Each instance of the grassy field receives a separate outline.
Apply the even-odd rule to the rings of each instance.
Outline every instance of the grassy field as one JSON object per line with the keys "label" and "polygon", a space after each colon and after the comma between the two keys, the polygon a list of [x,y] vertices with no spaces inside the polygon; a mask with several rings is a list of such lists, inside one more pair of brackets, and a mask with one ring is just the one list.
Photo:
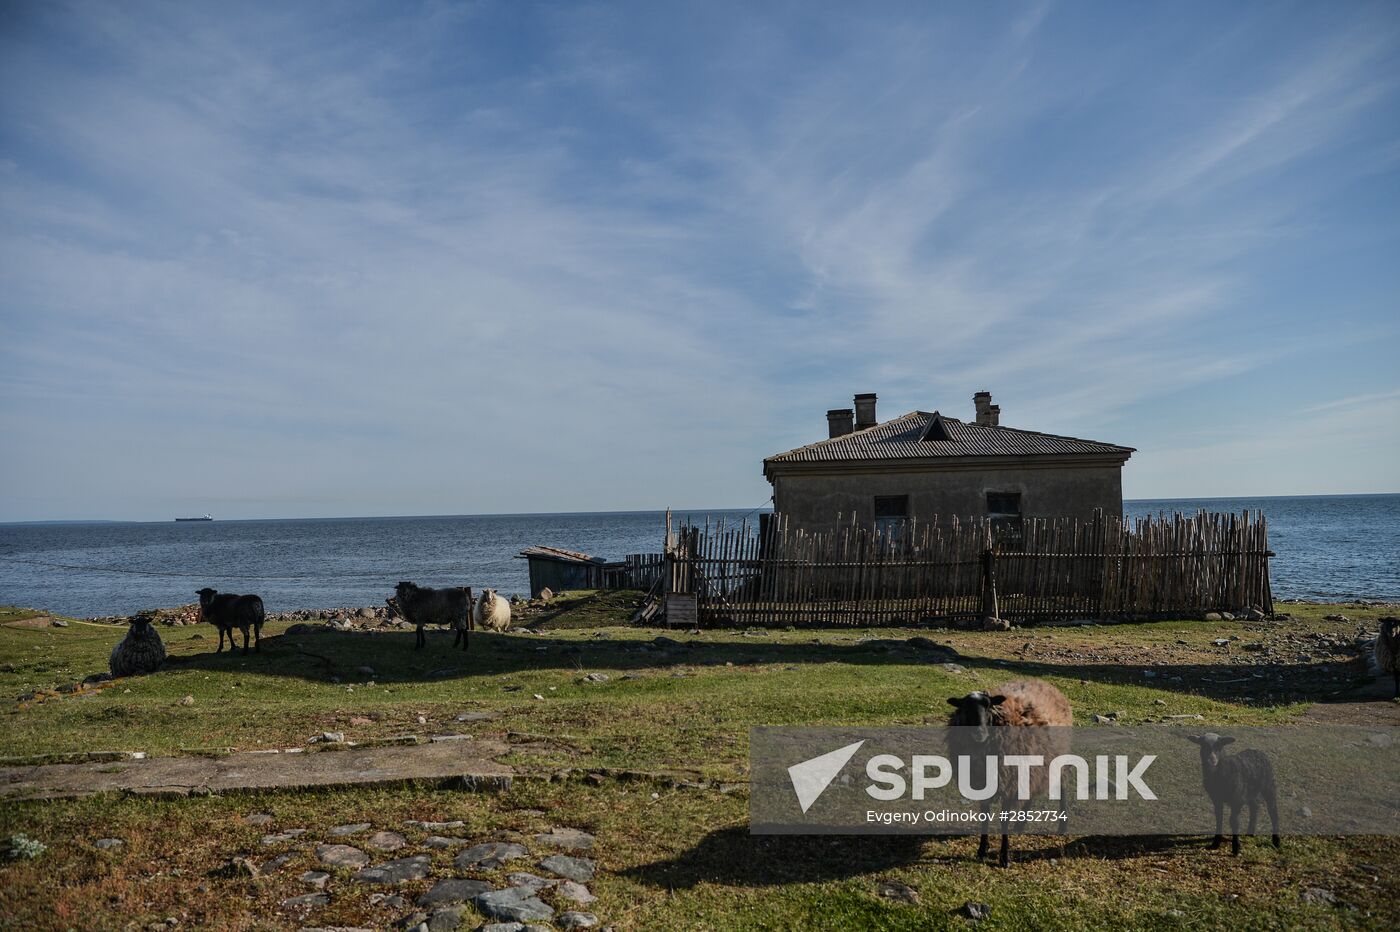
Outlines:
{"label": "grassy field", "polygon": [[[285,634],[286,624],[268,625],[261,655],[216,654],[209,627],[159,627],[174,661],[160,673],[95,690],[59,691],[100,670],[123,629],[74,621],[57,628],[23,610],[0,611],[0,756],[115,749],[172,755],[220,746],[247,749],[300,746],[321,731],[344,731],[350,739],[463,732],[510,735],[514,750],[505,760],[527,775],[574,774],[567,782],[524,779],[499,796],[408,788],[162,801],[113,797],[0,806],[0,837],[22,832],[49,845],[43,857],[0,865],[0,925],[29,928],[125,928],[176,918],[185,925],[228,927],[385,926],[409,911],[371,904],[372,890],[337,877],[330,902],[309,923],[281,908],[282,899],[306,891],[296,875],[315,864],[310,844],[265,848],[241,817],[258,809],[275,815],[273,826],[319,828],[357,820],[403,831],[403,820],[464,820],[472,838],[525,837],[556,824],[585,828],[598,836],[595,914],[620,929],[761,928],[935,928],[968,926],[956,911],[968,900],[992,905],[980,928],[1390,928],[1400,921],[1400,845],[1393,840],[1290,838],[1281,853],[1252,842],[1238,860],[1203,850],[1202,839],[1127,839],[1023,840],[1024,861],[1005,871],[974,861],[975,839],[764,839],[746,833],[747,729],[756,724],[914,724],[942,719],[945,698],[1026,674],[1049,678],[1071,698],[1079,725],[1109,712],[1134,725],[1197,712],[1211,724],[1283,724],[1366,679],[1358,664],[1317,646],[1351,641],[1359,622],[1375,628],[1375,609],[1293,606],[1289,622],[1176,622],[981,633],[879,630],[669,632],[625,626],[633,596],[576,594],[528,622],[537,633],[473,634],[469,654],[450,651],[451,635],[434,632],[425,651],[412,651],[413,632]],[[279,870],[255,879],[222,871],[234,856],[266,857],[285,850],[293,858]],[[950,666],[899,642],[926,635],[960,654]],[[676,775],[680,780],[587,777],[605,770]],[[879,895],[889,880],[917,890],[917,903]],[[1344,907],[1305,902],[1303,890],[1331,890]],[[460,725],[458,714],[492,712],[491,721]],[[124,838],[120,849],[97,850],[93,840]]]}

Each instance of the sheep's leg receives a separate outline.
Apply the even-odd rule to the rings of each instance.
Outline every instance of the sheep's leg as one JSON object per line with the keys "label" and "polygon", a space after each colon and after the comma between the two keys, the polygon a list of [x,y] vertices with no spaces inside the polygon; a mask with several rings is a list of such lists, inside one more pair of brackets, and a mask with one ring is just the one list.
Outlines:
{"label": "sheep's leg", "polygon": [[1000,867],[1008,867],[1011,861],[1009,845],[1009,836],[1003,828],[998,862]]}
{"label": "sheep's leg", "polygon": [[[242,653],[246,656],[249,652],[249,631],[248,626],[242,626],[241,630],[243,638],[243,648]],[[230,631],[230,639],[232,633]]]}
{"label": "sheep's leg", "polygon": [[426,647],[426,639],[423,626],[420,625],[416,627],[416,634],[415,649],[420,649]]}
{"label": "sheep's leg", "polygon": [[1276,788],[1271,786],[1265,796],[1265,800],[1270,820],[1272,835],[1271,840],[1274,848],[1281,848],[1281,839],[1278,833],[1279,827],[1277,793]]}
{"label": "sheep's leg", "polygon": [[[977,856],[979,860],[985,857],[989,851],[989,834],[984,830],[980,837],[979,846]],[[981,811],[983,815],[984,825],[987,824],[986,820],[990,812],[990,808],[988,804],[984,802],[981,807]]]}
{"label": "sheep's leg", "polygon": [[468,650],[470,627],[465,627],[460,629],[461,643],[461,648],[464,652]]}
{"label": "sheep's leg", "polygon": [[225,630],[221,625],[217,628],[219,635],[219,642],[215,653],[221,653],[223,649]]}
{"label": "sheep's leg", "polygon": [[1248,826],[1246,834],[1251,836],[1256,834],[1258,810],[1258,800],[1252,797],[1248,802]]}
{"label": "sheep's leg", "polygon": [[1232,837],[1231,844],[1231,850],[1232,856],[1238,856],[1241,850],[1241,846],[1239,838],[1240,805],[1232,805],[1230,812],[1230,825]]}
{"label": "sheep's leg", "polygon": [[260,640],[261,624],[259,624],[254,626],[254,650],[256,653],[260,653]]}
{"label": "sheep's leg", "polygon": [[1214,805],[1214,809],[1216,830],[1214,838],[1210,846],[1210,850],[1216,850],[1223,844],[1223,801],[1213,801]]}

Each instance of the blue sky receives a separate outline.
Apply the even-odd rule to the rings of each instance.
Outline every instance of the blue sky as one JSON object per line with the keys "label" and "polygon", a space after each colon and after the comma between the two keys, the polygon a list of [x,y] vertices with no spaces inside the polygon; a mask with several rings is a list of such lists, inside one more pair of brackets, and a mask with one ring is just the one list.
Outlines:
{"label": "blue sky", "polygon": [[825,410],[875,390],[882,418],[921,408],[970,418],[974,390],[992,390],[1004,424],[1134,445],[1124,490],[1132,498],[1400,491],[1400,8],[1392,3],[669,4],[663,3],[10,3],[0,4],[0,437],[0,518],[351,515],[757,506],[768,494],[761,457],[825,436]]}

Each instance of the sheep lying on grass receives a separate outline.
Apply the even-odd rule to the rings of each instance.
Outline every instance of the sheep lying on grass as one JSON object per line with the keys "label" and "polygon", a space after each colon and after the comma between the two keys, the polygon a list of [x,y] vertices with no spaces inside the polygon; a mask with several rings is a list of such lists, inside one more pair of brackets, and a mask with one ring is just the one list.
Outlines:
{"label": "sheep lying on grass", "polygon": [[1395,698],[1400,698],[1400,618],[1392,617],[1380,618],[1380,630],[1373,646],[1373,660],[1377,674],[1383,676],[1388,673],[1393,678]]}
{"label": "sheep lying on grass", "polygon": [[464,651],[468,649],[468,636],[472,619],[472,591],[470,587],[423,588],[410,581],[401,581],[396,585],[394,599],[403,618],[416,627],[415,650],[427,645],[423,627],[428,624],[448,625],[456,631],[453,647],[461,646]]}
{"label": "sheep lying on grass", "polygon": [[265,614],[263,602],[259,596],[222,593],[207,587],[197,591],[200,601],[200,619],[214,625],[219,631],[219,643],[216,653],[222,651],[225,633],[227,635],[231,651],[235,645],[233,634],[234,629],[241,630],[243,635],[243,653],[248,654],[249,628],[253,628],[256,651],[260,652],[260,632],[264,622]]}
{"label": "sheep lying on grass", "polygon": [[511,610],[508,600],[499,596],[494,589],[484,589],[473,609],[473,619],[476,625],[492,631],[505,631],[509,629],[511,621]]}
{"label": "sheep lying on grass", "polygon": [[[988,756],[1039,755],[1046,762],[1069,752],[1072,712],[1068,699],[1056,687],[1042,680],[1025,679],[1009,682],[989,693],[977,691],[962,697],[951,697],[946,701],[955,708],[947,723],[954,728],[949,737],[949,749],[955,760],[966,755],[970,762],[980,762]],[[1029,801],[1017,799],[1017,770],[1002,764],[998,779],[998,801],[1003,811],[1025,808]],[[1046,766],[1030,768],[1030,796],[1046,793],[1049,772]],[[1000,866],[1010,865],[1010,855],[1007,823],[1003,822],[999,860]],[[977,857],[985,857],[989,849],[989,835],[982,833]],[[1067,828],[1064,807],[1061,801],[1061,833]],[[982,802],[983,812],[990,812],[991,799]]]}
{"label": "sheep lying on grass", "polygon": [[1232,856],[1240,854],[1239,827],[1240,809],[1247,806],[1249,811],[1248,834],[1254,834],[1257,822],[1257,809],[1261,798],[1267,807],[1272,829],[1272,844],[1277,848],[1281,847],[1276,786],[1273,769],[1268,757],[1257,749],[1245,749],[1236,755],[1226,756],[1221,749],[1235,741],[1233,737],[1208,733],[1201,735],[1191,735],[1187,738],[1200,747],[1203,785],[1214,805],[1216,833],[1210,849],[1218,849],[1223,841],[1223,809],[1227,804],[1230,808],[1230,825],[1232,833]]}
{"label": "sheep lying on grass", "polygon": [[112,650],[109,659],[109,669],[113,677],[147,674],[155,672],[165,660],[166,652],[161,638],[151,623],[151,617],[137,614],[128,620],[130,627],[125,637]]}

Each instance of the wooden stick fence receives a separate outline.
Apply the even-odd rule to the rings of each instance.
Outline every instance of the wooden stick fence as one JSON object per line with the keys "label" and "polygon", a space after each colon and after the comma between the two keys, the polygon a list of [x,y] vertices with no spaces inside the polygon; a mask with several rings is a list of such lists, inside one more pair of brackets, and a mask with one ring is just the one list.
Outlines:
{"label": "wooden stick fence", "polygon": [[1201,513],[1129,520],[1101,515],[1084,522],[1071,519],[1027,519],[1016,527],[988,520],[911,525],[890,534],[851,525],[820,533],[790,528],[782,516],[774,515],[756,531],[748,526],[683,526],[669,534],[664,573],[668,593],[694,595],[700,624],[773,625],[894,625],[935,621],[966,623],[990,614],[1022,622],[1072,618],[1148,618],[1255,609],[1272,613],[1266,521],[1262,515]]}

